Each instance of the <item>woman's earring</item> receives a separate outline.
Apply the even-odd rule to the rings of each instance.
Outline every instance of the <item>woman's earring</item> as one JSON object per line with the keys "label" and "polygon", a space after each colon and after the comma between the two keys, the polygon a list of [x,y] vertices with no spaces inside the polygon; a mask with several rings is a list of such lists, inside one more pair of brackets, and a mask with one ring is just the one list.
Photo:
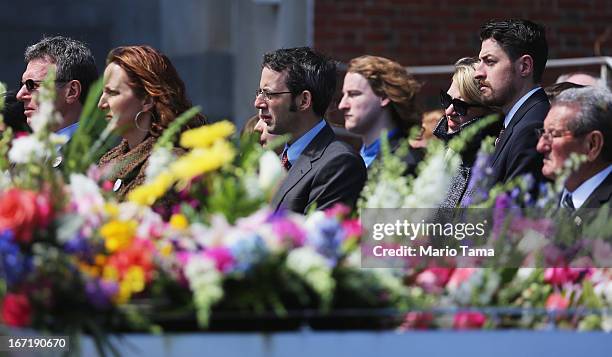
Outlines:
{"label": "woman's earring", "polygon": [[148,130],[146,129],[141,128],[138,123],[139,117],[140,115],[146,113],[143,111],[139,111],[136,115],[134,119],[134,122],[137,129],[143,132],[148,132]]}

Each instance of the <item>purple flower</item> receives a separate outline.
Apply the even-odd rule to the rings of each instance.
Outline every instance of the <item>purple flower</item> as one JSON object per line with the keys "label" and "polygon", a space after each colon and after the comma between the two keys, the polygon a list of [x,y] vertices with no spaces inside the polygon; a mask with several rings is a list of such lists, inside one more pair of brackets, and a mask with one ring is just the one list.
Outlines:
{"label": "purple flower", "polygon": [[86,295],[92,305],[99,309],[103,309],[109,307],[111,304],[111,299],[117,292],[119,287],[117,283],[112,281],[106,280],[102,280],[94,279],[86,281],[85,289]]}
{"label": "purple flower", "polygon": [[298,224],[292,221],[286,219],[275,221],[272,227],[275,234],[279,237],[281,241],[286,242],[291,247],[299,247],[303,245],[305,240],[305,233]]}

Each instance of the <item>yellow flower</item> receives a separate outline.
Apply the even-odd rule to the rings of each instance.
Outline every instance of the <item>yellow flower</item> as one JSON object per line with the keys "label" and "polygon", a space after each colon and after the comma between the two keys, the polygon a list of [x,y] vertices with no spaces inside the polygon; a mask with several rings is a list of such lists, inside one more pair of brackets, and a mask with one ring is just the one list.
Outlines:
{"label": "yellow flower", "polygon": [[235,152],[232,146],[228,143],[224,141],[218,141],[209,149],[196,148],[180,158],[170,166],[170,170],[177,179],[188,181],[197,176],[217,169],[234,159]]}
{"label": "yellow flower", "polygon": [[151,205],[158,199],[164,195],[174,182],[174,179],[172,174],[168,172],[162,172],[151,182],[137,187],[128,194],[128,200],[141,205]]}
{"label": "yellow flower", "polygon": [[126,284],[129,288],[131,293],[137,293],[143,291],[145,287],[145,275],[143,269],[139,266],[131,266],[125,274],[124,278],[121,284]]}
{"label": "yellow flower", "polygon": [[188,221],[186,217],[182,214],[173,214],[170,219],[170,223],[171,227],[176,228],[174,229],[180,230],[184,229],[188,227]]}
{"label": "yellow flower", "polygon": [[119,209],[117,205],[112,203],[105,203],[104,206],[104,210],[108,216],[113,217],[113,218],[118,216],[119,214]]}
{"label": "yellow flower", "polygon": [[201,127],[186,131],[181,136],[180,141],[180,145],[186,148],[206,148],[218,140],[228,137],[235,132],[235,127],[230,121],[223,121],[212,124],[201,126]]}
{"label": "yellow flower", "polygon": [[108,257],[102,254],[97,254],[94,258],[95,265],[102,266],[106,263]]}
{"label": "yellow flower", "polygon": [[124,221],[113,220],[103,225],[100,229],[100,233],[105,240],[105,247],[109,252],[113,252],[117,250],[123,249],[130,244],[135,234],[138,223],[132,220]]}
{"label": "yellow flower", "polygon": [[173,248],[172,244],[166,242],[163,245],[160,249],[160,253],[165,257],[169,257],[172,253],[173,252]]}
{"label": "yellow flower", "polygon": [[119,273],[117,269],[113,266],[105,266],[103,270],[103,279],[105,280],[114,281],[118,281],[119,279]]}
{"label": "yellow flower", "polygon": [[113,298],[114,302],[117,304],[123,304],[127,302],[131,296],[132,293],[129,284],[123,282],[119,284],[119,289],[117,293]]}

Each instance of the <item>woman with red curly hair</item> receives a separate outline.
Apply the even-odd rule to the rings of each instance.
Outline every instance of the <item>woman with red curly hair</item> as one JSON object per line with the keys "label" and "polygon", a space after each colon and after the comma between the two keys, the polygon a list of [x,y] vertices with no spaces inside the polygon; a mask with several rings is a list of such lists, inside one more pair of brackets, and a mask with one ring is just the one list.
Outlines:
{"label": "woman with red curly hair", "polygon": [[[150,155],[157,139],[173,120],[192,106],[185,93],[185,86],[169,59],[154,48],[147,46],[123,46],[111,50],[107,57],[103,93],[97,106],[106,113],[107,121],[116,118],[116,130],[122,137],[121,143],[105,154],[99,161],[99,165],[103,170],[108,180],[114,183],[113,188],[120,200],[124,199],[129,191],[144,182],[146,169]],[[198,116],[189,123],[188,127],[196,127],[205,123],[203,116]]]}

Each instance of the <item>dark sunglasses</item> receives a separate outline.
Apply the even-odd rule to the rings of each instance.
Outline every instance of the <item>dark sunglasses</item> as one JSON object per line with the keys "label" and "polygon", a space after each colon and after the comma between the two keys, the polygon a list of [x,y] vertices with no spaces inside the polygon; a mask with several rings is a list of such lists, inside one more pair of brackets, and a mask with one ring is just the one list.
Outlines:
{"label": "dark sunglasses", "polygon": [[468,109],[471,107],[483,107],[479,104],[470,104],[456,98],[453,98],[447,93],[443,90],[440,90],[440,101],[441,105],[444,110],[448,108],[452,104],[454,109],[456,113],[462,116],[467,115]]}
{"label": "dark sunglasses", "polygon": [[[21,88],[25,85],[27,90],[30,92],[38,89],[43,81],[39,80],[28,79],[24,82],[20,82],[20,84],[19,88]],[[60,81],[56,80],[55,83],[66,83],[66,81]]]}

